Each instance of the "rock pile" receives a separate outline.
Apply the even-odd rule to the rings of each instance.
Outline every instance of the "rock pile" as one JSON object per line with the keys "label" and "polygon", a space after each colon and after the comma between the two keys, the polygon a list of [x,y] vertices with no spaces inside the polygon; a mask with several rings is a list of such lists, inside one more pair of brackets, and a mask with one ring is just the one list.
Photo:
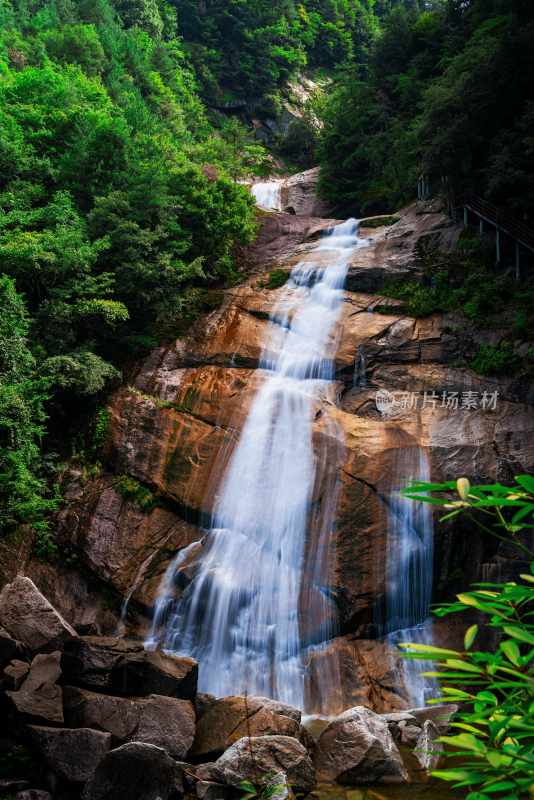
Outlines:
{"label": "rock pile", "polygon": [[9,776],[0,775],[0,795],[7,793],[19,800],[157,800],[179,800],[185,793],[206,800],[237,800],[242,794],[242,781],[269,788],[269,796],[285,800],[292,792],[309,793],[316,784],[316,777],[349,785],[407,782],[410,778],[401,750],[412,749],[421,770],[435,766],[438,736],[447,728],[450,712],[434,708],[378,714],[362,706],[349,709],[324,726],[317,740],[301,725],[301,711],[265,697],[227,697],[220,699],[197,693],[197,663],[191,659],[146,651],[141,642],[111,637],[81,636],[63,619],[28,577],[18,577],[0,593],[0,706],[8,723],[1,740],[2,753],[12,756]]}

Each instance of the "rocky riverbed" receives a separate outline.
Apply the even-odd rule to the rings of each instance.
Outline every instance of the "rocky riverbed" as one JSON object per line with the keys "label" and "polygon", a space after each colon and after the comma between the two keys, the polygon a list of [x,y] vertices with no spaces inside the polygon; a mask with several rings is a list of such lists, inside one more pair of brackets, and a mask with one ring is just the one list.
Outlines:
{"label": "rocky riverbed", "polygon": [[[446,731],[455,706],[440,706],[381,714],[359,705],[329,719],[303,719],[300,710],[267,698],[249,696],[220,698],[197,693],[198,666],[194,660],[147,651],[139,641],[125,638],[79,635],[27,577],[19,577],[5,587],[0,595],[0,701],[4,722],[1,741],[3,757],[0,792],[20,800],[65,800],[76,797],[85,800],[175,800],[188,794],[203,800],[231,800],[243,796],[242,781],[261,787],[272,783],[280,800],[293,793],[325,797],[326,787],[418,785],[427,781],[427,771],[439,762],[439,736]],[[361,792],[358,799],[390,796]],[[358,795],[336,792],[350,800]]]}

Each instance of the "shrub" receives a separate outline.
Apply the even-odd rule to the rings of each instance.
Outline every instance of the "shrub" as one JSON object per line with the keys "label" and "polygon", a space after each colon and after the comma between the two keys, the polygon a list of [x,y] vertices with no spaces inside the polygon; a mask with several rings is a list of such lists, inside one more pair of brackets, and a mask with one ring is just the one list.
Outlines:
{"label": "shrub", "polygon": [[[455,734],[439,738],[447,746],[446,757],[456,759],[453,767],[433,771],[434,776],[454,784],[454,788],[470,788],[466,800],[518,800],[531,794],[534,787],[534,610],[534,563],[518,580],[505,583],[477,583],[470,591],[457,595],[457,601],[436,609],[436,616],[442,616],[477,610],[482,621],[466,629],[463,652],[413,643],[402,643],[406,658],[435,661],[438,671],[425,673],[440,680],[442,697],[429,702],[459,703],[460,707],[452,724]],[[524,532],[534,527],[534,477],[520,474],[511,488],[500,484],[471,487],[467,479],[441,484],[420,483],[411,485],[403,494],[414,500],[436,504],[450,510],[443,520],[467,513],[482,530],[514,546],[525,558],[534,559],[534,554],[524,545]],[[473,650],[481,626],[498,639],[493,650]]]}

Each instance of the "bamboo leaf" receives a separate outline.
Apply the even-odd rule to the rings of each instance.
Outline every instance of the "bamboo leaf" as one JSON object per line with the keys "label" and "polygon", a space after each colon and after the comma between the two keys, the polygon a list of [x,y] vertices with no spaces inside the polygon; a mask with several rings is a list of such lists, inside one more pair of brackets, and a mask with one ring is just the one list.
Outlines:
{"label": "bamboo leaf", "polygon": [[478,631],[478,625],[475,624],[469,627],[466,632],[464,638],[464,645],[466,650],[470,649],[477,635]]}

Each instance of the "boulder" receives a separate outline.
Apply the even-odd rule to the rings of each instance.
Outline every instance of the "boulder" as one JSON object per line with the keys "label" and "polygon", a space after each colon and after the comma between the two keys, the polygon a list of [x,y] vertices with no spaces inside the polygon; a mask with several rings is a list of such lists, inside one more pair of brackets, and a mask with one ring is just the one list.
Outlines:
{"label": "boulder", "polygon": [[196,796],[201,800],[230,800],[233,794],[232,788],[227,786],[207,781],[198,781],[195,788]]}
{"label": "boulder", "polygon": [[19,576],[13,582],[6,585],[0,594],[0,623],[12,637],[18,640],[30,650],[50,650],[61,646],[64,642],[77,637],[76,632],[61,616],[38,589],[30,578]]}
{"label": "boulder", "polygon": [[442,743],[438,741],[440,733],[437,727],[432,720],[427,719],[424,723],[414,749],[414,756],[424,770],[429,771],[436,768],[444,751],[444,747]]}
{"label": "boulder", "polygon": [[52,795],[48,792],[44,790],[38,789],[29,789],[18,792],[15,797],[15,800],[52,800]]}
{"label": "boulder", "polygon": [[18,690],[28,674],[30,665],[26,662],[15,659],[9,663],[7,667],[4,670],[4,679],[6,688],[14,690]]}
{"label": "boulder", "polygon": [[143,800],[169,800],[175,789],[178,766],[163,749],[147,743],[132,742],[110,751],[103,757],[83,791],[83,800]]}
{"label": "boulder", "polygon": [[321,734],[318,741],[315,758],[315,764],[319,774],[327,780],[334,780],[344,785],[354,785],[378,783],[402,783],[409,779],[397,747],[389,730],[387,722],[371,710],[360,706],[348,710],[334,719]]}
{"label": "boulder", "polygon": [[264,784],[270,780],[273,774],[283,771],[287,777],[288,782],[296,792],[308,792],[315,786],[315,771],[311,760],[304,746],[297,740],[287,736],[268,735],[256,737],[244,737],[230,747],[215,763],[222,774],[225,784],[238,788],[243,780]]}
{"label": "boulder", "polygon": [[95,769],[110,748],[111,744],[111,734],[84,728],[77,729],[55,728],[40,726],[28,726],[33,745],[43,758],[53,773],[63,780],[74,783],[83,783],[91,777]]}
{"label": "boulder", "polygon": [[190,658],[165,655],[159,652],[150,652],[145,650],[142,642],[112,637],[101,637],[89,636],[79,638],[66,644],[62,662],[62,667],[66,681],[113,694],[119,694],[139,696],[154,694],[194,700],[196,693],[198,670],[197,662]]}
{"label": "boulder", "polygon": [[[63,709],[62,688],[56,684],[61,674],[60,662],[62,653],[57,652],[46,654],[39,654],[34,657],[26,677],[17,691],[8,691],[6,694],[17,713],[28,719],[39,722],[62,724],[64,720],[63,715]],[[19,668],[19,677],[23,669]],[[18,670],[15,666],[14,671]]]}
{"label": "boulder", "polygon": [[299,737],[301,712],[289,706],[267,698],[255,697],[230,696],[218,700],[211,705],[198,721],[195,739],[191,753],[196,759],[221,754],[235,742],[245,736],[279,735]]}
{"label": "boulder", "polygon": [[442,736],[449,730],[451,718],[458,710],[458,705],[454,704],[439,704],[437,705],[413,709],[408,712],[417,720],[420,727],[424,727],[424,723],[428,720],[432,721]]}
{"label": "boulder", "polygon": [[195,734],[195,715],[193,706],[190,701],[154,695],[144,698],[113,697],[74,687],[65,687],[64,694],[65,717],[67,724],[73,727],[87,727],[109,732],[115,741],[121,744],[131,741],[153,744],[166,750],[173,758],[182,759],[190,750]]}

